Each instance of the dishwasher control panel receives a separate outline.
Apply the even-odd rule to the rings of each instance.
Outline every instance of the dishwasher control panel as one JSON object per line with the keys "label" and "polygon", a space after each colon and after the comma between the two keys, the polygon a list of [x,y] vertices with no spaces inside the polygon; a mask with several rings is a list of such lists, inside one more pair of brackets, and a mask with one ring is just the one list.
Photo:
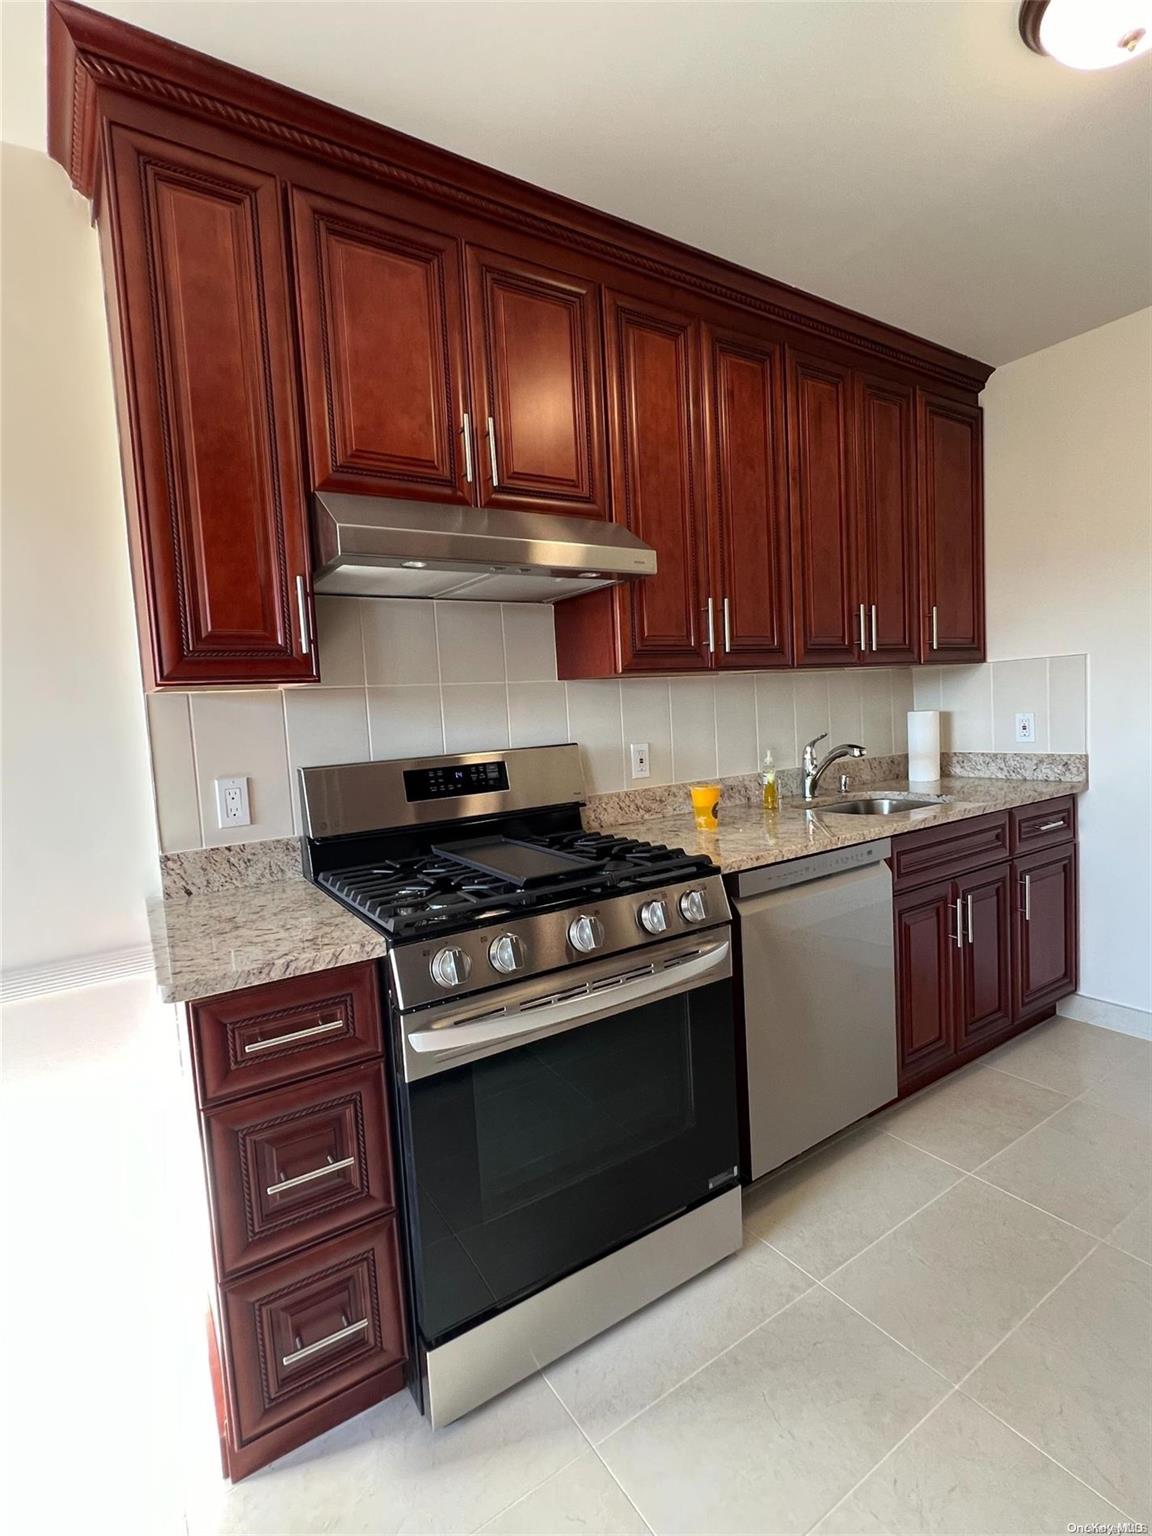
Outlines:
{"label": "dishwasher control panel", "polygon": [[891,839],[881,839],[862,844],[822,852],[742,872],[737,878],[736,893],[738,898],[755,896],[877,864],[888,858],[891,851]]}

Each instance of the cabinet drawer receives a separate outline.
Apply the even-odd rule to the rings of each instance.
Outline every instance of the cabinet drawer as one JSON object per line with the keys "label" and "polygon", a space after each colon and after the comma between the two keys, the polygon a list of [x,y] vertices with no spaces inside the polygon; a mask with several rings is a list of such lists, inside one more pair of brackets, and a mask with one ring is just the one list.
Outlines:
{"label": "cabinet drawer", "polygon": [[205,1143],[211,1169],[214,1232],[219,1276],[223,1277],[280,1256],[356,1222],[387,1213],[394,1205],[382,1063],[372,1062],[365,1066],[324,1076],[293,1087],[228,1104],[205,1116]]}
{"label": "cabinet drawer", "polygon": [[1011,813],[1012,853],[1028,853],[1073,840],[1076,835],[1076,813],[1074,796],[1067,796],[1037,804],[1013,809]]}
{"label": "cabinet drawer", "polygon": [[406,1350],[394,1216],[311,1248],[307,1253],[260,1270],[220,1289],[221,1313],[235,1438],[241,1445],[404,1360]]}
{"label": "cabinet drawer", "polygon": [[189,1006],[189,1016],[200,1103],[205,1106],[282,1084],[383,1052],[379,997],[374,966],[370,963],[336,968],[221,995]]}
{"label": "cabinet drawer", "polygon": [[1007,858],[1009,854],[1009,821],[1007,812],[1001,812],[949,825],[906,834],[893,839],[891,861],[895,890],[904,890],[929,881],[961,874]]}

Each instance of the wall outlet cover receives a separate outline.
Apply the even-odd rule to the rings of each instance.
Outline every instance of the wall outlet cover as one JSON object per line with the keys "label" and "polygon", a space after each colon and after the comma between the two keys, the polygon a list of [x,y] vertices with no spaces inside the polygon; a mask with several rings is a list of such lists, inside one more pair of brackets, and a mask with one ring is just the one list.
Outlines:
{"label": "wall outlet cover", "polygon": [[1032,743],[1036,740],[1035,716],[1033,712],[1018,712],[1015,716],[1015,739],[1017,743]]}
{"label": "wall outlet cover", "polygon": [[247,776],[216,778],[215,783],[218,823],[219,829],[251,825],[248,783]]}
{"label": "wall outlet cover", "polygon": [[649,742],[631,743],[629,748],[630,756],[631,777],[635,780],[650,777],[650,765]]}

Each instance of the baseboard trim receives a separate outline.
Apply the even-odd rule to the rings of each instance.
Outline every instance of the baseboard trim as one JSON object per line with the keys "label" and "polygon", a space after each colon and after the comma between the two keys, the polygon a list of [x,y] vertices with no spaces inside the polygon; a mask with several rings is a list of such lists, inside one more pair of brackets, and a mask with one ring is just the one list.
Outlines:
{"label": "baseboard trim", "polygon": [[1080,994],[1072,994],[1057,1005],[1057,1014],[1143,1039],[1152,1040],[1152,1012],[1133,1008]]}
{"label": "baseboard trim", "polygon": [[0,997],[6,1002],[28,999],[80,988],[98,983],[151,973],[153,969],[153,951],[149,944],[123,949],[67,958],[37,966],[10,969],[0,974]]}

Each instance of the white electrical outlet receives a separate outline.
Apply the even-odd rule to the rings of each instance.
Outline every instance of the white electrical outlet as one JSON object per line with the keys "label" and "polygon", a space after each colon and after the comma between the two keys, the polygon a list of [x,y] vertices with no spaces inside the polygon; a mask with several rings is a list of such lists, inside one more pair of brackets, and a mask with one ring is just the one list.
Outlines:
{"label": "white electrical outlet", "polygon": [[247,776],[216,778],[215,783],[218,823],[220,828],[251,825],[251,819]]}
{"label": "white electrical outlet", "polygon": [[1017,743],[1031,743],[1035,741],[1035,716],[1033,712],[1018,712],[1015,716],[1015,739]]}
{"label": "white electrical outlet", "polygon": [[635,779],[648,778],[650,773],[649,743],[630,743],[631,777]]}

